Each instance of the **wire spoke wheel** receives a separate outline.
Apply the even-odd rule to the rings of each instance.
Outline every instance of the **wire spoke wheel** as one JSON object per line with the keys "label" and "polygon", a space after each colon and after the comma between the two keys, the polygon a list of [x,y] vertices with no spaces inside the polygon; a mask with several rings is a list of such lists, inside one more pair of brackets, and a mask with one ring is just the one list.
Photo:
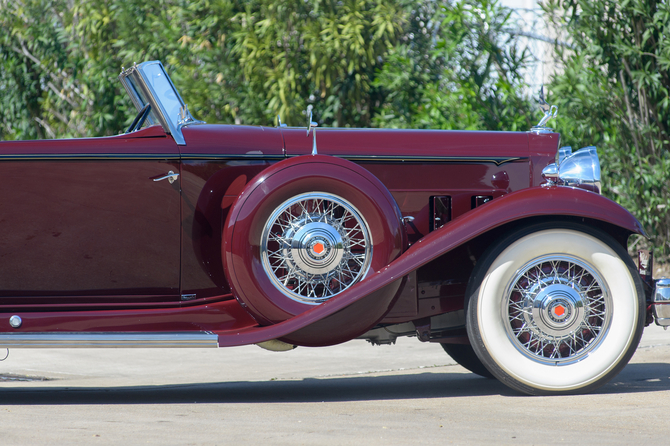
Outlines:
{"label": "wire spoke wheel", "polygon": [[530,358],[540,362],[555,364],[577,361],[598,345],[609,327],[612,306],[610,294],[593,267],[574,257],[554,255],[533,260],[517,272],[508,288],[507,299],[504,305],[503,314],[507,313],[509,320],[506,332],[520,351]]}
{"label": "wire spoke wheel", "polygon": [[261,238],[261,257],[263,268],[275,287],[288,297],[296,301],[309,304],[320,304],[348,288],[364,277],[369,268],[372,255],[372,241],[367,224],[359,212],[351,203],[333,194],[314,192],[295,196],[278,206],[266,223]]}
{"label": "wire spoke wheel", "polygon": [[466,327],[472,348],[485,367],[503,383],[523,393],[538,395],[583,393],[599,387],[618,373],[631,358],[640,340],[646,315],[645,297],[642,283],[636,269],[625,248],[616,239],[599,229],[573,222],[546,222],[526,226],[509,232],[488,249],[476,266],[467,291]]}

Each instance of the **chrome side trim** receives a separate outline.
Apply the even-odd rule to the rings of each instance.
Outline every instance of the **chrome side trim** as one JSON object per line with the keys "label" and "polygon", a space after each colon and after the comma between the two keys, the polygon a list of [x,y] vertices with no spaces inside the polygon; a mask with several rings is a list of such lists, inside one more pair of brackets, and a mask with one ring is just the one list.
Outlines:
{"label": "chrome side trim", "polygon": [[256,154],[191,154],[186,153],[181,156],[181,161],[201,161],[205,160],[220,161],[238,160],[267,161],[283,160],[287,157],[283,155],[265,154],[262,153]]}
{"label": "chrome side trim", "polygon": [[111,161],[138,161],[161,160],[178,162],[180,158],[178,154],[132,154],[128,153],[118,154],[107,153],[95,154],[66,154],[63,153],[59,154],[22,154],[0,155],[0,161],[100,161],[104,160]]}
{"label": "chrome side trim", "polygon": [[660,278],[656,283],[652,300],[652,306],[653,314],[656,324],[657,325],[666,327],[670,325],[670,278]]}
{"label": "chrome side trim", "polygon": [[207,332],[142,333],[136,332],[127,333],[107,332],[46,332],[42,333],[10,333],[0,334],[0,348],[213,348],[218,347],[218,335]]}
{"label": "chrome side trim", "polygon": [[[482,163],[492,163],[498,166],[512,162],[528,160],[528,157],[476,157],[454,156],[411,156],[389,155],[352,155],[343,154],[341,155],[331,155],[333,156],[355,162],[398,163],[465,163],[469,164]],[[286,157],[291,158],[305,155],[292,154]]]}

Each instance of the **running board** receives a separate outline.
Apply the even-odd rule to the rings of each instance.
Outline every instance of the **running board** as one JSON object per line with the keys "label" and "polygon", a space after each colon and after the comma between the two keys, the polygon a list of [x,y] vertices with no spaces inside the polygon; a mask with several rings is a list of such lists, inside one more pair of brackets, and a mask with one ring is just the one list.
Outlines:
{"label": "running board", "polygon": [[22,333],[0,334],[0,348],[213,348],[218,347],[218,335],[207,332],[169,332],[153,333],[131,332],[126,333],[114,332],[43,332],[41,333]]}

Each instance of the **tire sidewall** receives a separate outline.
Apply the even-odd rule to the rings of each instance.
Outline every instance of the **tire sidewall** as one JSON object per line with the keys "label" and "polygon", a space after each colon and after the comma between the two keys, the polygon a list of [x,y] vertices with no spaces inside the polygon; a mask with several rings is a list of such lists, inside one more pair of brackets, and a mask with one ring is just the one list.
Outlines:
{"label": "tire sidewall", "polygon": [[[563,223],[534,225],[514,232],[498,243],[475,269],[467,294],[470,298],[467,304],[468,331],[474,350],[490,371],[503,382],[520,391],[533,394],[574,393],[590,390],[604,383],[626,365],[639,342],[644,323],[644,302],[641,282],[626,251],[609,235],[578,224]],[[506,331],[508,316],[504,314],[502,300],[506,298],[506,291],[517,271],[533,259],[552,254],[567,254],[577,258],[594,268],[601,278],[611,297],[611,319],[609,327],[597,346],[579,361],[555,366],[533,360],[519,351]]]}

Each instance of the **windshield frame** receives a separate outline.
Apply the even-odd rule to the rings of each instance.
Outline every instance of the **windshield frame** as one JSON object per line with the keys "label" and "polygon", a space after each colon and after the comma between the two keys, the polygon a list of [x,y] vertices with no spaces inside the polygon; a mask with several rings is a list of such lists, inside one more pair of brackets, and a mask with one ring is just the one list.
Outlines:
{"label": "windshield frame", "polygon": [[[185,145],[185,141],[181,131],[181,127],[198,122],[190,114],[187,107],[160,61],[156,60],[135,64],[131,67],[122,71],[119,78],[131,100],[139,112],[147,104],[151,105],[151,110],[146,120],[150,126],[159,123],[167,134],[171,134],[178,145]],[[175,107],[178,110],[175,117]]]}

